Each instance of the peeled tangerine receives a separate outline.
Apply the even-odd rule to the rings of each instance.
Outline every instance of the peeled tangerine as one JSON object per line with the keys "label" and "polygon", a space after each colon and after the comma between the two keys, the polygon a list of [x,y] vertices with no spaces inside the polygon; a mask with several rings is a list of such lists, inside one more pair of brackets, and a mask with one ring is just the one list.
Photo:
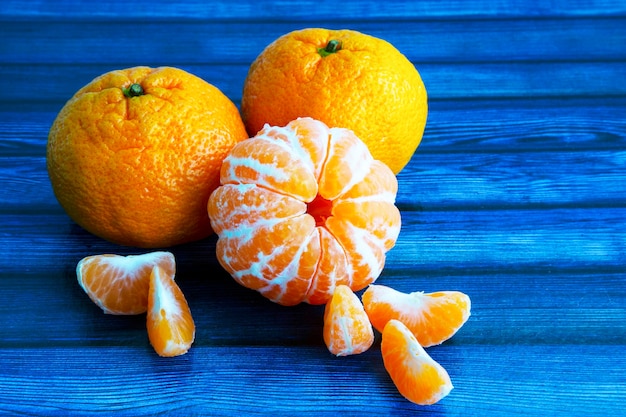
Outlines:
{"label": "peeled tangerine", "polygon": [[400,230],[400,213],[395,204],[397,181],[395,175],[384,163],[373,159],[366,145],[348,129],[330,128],[321,122],[310,118],[299,118],[282,127],[265,126],[255,137],[238,143],[223,162],[220,175],[221,185],[209,198],[208,211],[212,227],[218,236],[217,257],[220,263],[241,285],[258,291],[270,300],[283,305],[294,305],[299,303],[322,304],[328,301],[337,285],[346,285],[354,291],[364,288],[379,276],[384,266],[386,252],[394,246]]}

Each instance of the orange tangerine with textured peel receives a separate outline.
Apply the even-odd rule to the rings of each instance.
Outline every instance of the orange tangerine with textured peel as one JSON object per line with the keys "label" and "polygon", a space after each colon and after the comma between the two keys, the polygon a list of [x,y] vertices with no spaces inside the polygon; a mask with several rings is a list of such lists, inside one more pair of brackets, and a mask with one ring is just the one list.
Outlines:
{"label": "orange tangerine with textured peel", "polygon": [[178,356],[186,353],[193,343],[195,336],[195,325],[187,302],[182,292],[174,280],[174,276],[160,266],[155,266],[150,274],[147,320],[147,329],[150,343],[158,355],[166,357]]}
{"label": "orange tangerine with textured peel", "polygon": [[428,112],[427,93],[423,82],[415,66],[392,44],[382,39],[353,30],[332,30],[321,28],[307,28],[285,34],[267,46],[251,65],[244,84],[241,107],[243,119],[249,135],[254,135],[266,124],[282,126],[298,117],[312,117],[331,126],[338,126],[350,129],[367,144],[374,158],[385,163],[397,174],[408,163],[422,139]]}
{"label": "orange tangerine with textured peel", "polygon": [[431,358],[417,340],[411,331],[400,321],[392,319],[385,326],[382,333],[381,351],[385,368],[389,374],[400,394],[412,402],[422,405],[434,404],[449,394],[453,387],[448,373],[441,365]]}
{"label": "orange tangerine with textured peel", "polygon": [[299,118],[282,127],[266,126],[254,137],[236,144],[221,166],[221,185],[209,198],[208,211],[212,226],[219,238],[217,244],[217,259],[240,285],[256,290],[269,299],[282,305],[294,305],[300,303],[325,304],[332,295],[337,285],[344,284],[356,292],[374,281],[382,272],[386,254],[395,244],[401,225],[400,213],[395,204],[397,181],[392,171],[383,163],[374,159],[365,144],[349,129],[333,128],[311,118]]}
{"label": "orange tangerine with textured peel", "polygon": [[323,338],[328,349],[333,354],[339,356],[344,356],[362,353],[369,349],[373,343],[374,337],[372,326],[357,295],[347,285],[338,285],[335,290],[333,295],[326,305],[324,315]]}
{"label": "orange tangerine with textured peel", "polygon": [[470,317],[471,303],[469,296],[459,291],[444,291],[429,293],[418,292],[404,293],[383,285],[370,285],[361,297],[364,307],[374,328],[382,332],[387,322],[393,319],[399,320],[406,325],[415,336],[422,346],[427,347],[440,344],[454,335]]}
{"label": "orange tangerine with textured peel", "polygon": [[94,255],[83,258],[77,265],[76,270],[78,282],[93,302],[101,308],[106,314],[131,315],[145,313],[148,305],[148,295],[150,276],[153,266],[158,266],[170,276],[174,276],[176,268],[173,253],[160,251],[136,255],[125,256],[113,254]]}
{"label": "orange tangerine with textured peel", "polygon": [[47,168],[54,194],[65,211],[76,223],[93,234],[121,245],[149,248],[163,248],[203,238],[211,234],[210,222],[206,214],[206,205],[210,194],[219,184],[219,170],[223,159],[235,143],[248,137],[237,108],[219,89],[198,77],[181,69],[169,67],[135,67],[109,72],[98,77],[76,92],[60,111],[50,129],[47,145]]}

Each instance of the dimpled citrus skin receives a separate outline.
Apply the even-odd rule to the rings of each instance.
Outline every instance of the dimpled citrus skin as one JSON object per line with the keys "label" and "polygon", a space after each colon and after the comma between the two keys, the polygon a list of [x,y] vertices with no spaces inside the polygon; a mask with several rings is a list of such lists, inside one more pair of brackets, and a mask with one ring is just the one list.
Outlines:
{"label": "dimpled citrus skin", "polygon": [[[276,126],[282,126],[298,117],[308,116],[321,121],[332,127],[348,128],[367,144],[374,158],[383,161],[397,174],[408,163],[422,139],[427,117],[427,92],[418,71],[406,57],[387,41],[352,30],[331,30],[319,28],[310,28],[285,34],[266,47],[251,65],[244,86],[241,106],[243,119],[250,136],[255,135],[266,123]],[[339,40],[341,49],[333,53],[320,53],[319,49],[325,49],[331,40]]]}
{"label": "dimpled citrus skin", "polygon": [[[184,70],[168,67],[156,68],[136,67],[103,74],[78,91],[62,108],[50,129],[47,148],[47,168],[54,192],[61,205],[73,220],[91,233],[118,244],[140,247],[165,247],[196,240],[207,236],[212,232],[205,208],[210,194],[219,184],[219,171],[222,161],[235,143],[248,137],[236,106],[214,86]],[[123,91],[136,83],[143,89],[143,94],[128,97]]]}
{"label": "dimpled citrus skin", "polygon": [[217,257],[222,266],[242,285],[260,292],[272,301],[285,305],[302,303],[323,304],[331,297],[337,285],[344,284],[356,292],[375,280],[383,269],[386,252],[394,246],[400,230],[400,213],[395,204],[397,181],[391,170],[382,162],[374,160],[363,142],[348,129],[330,128],[323,123],[310,118],[300,118],[283,127],[266,126],[258,135],[236,145],[224,161],[221,171],[221,185],[209,198],[208,211],[212,226],[219,237],[217,244]]}

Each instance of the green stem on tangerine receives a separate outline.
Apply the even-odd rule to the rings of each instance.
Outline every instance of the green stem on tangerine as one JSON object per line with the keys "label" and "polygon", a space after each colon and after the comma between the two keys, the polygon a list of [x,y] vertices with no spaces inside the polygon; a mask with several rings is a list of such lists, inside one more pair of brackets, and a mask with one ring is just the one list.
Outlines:
{"label": "green stem on tangerine", "polygon": [[328,41],[327,45],[323,48],[318,48],[318,53],[323,57],[325,57],[331,54],[338,52],[342,47],[342,42],[339,40],[333,39],[329,41]]}
{"label": "green stem on tangerine", "polygon": [[124,87],[122,88],[123,94],[127,97],[135,97],[140,96],[144,94],[144,90],[140,84],[134,83],[128,87]]}

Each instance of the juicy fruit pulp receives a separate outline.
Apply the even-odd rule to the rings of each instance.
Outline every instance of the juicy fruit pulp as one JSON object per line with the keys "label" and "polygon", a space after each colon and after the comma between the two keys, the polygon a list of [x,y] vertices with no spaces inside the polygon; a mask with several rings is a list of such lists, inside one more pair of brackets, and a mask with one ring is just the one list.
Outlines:
{"label": "juicy fruit pulp", "polygon": [[386,324],[382,334],[381,350],[385,367],[398,390],[408,400],[421,405],[429,405],[437,402],[449,394],[453,387],[449,376],[446,370],[429,356],[408,328],[398,320],[392,319]]}
{"label": "juicy fruit pulp", "polygon": [[346,285],[338,285],[332,297],[326,305],[324,315],[323,337],[327,347],[330,352],[338,356],[344,356],[358,354],[362,353],[369,349],[373,343],[374,337],[372,326],[357,295]]}
{"label": "juicy fruit pulp", "polygon": [[157,265],[152,271],[150,278],[147,319],[147,329],[150,342],[157,353],[161,356],[169,357],[185,354],[191,346],[195,338],[195,325],[187,302],[181,290],[175,282],[173,277]]}
{"label": "juicy fruit pulp", "polygon": [[224,161],[221,171],[221,185],[209,198],[208,211],[212,226],[218,235],[217,256],[221,265],[242,285],[258,291],[270,300],[287,306],[300,303],[323,304],[331,297],[337,285],[343,284],[355,291],[363,288],[376,279],[383,269],[386,252],[393,247],[400,230],[400,213],[395,204],[397,180],[387,165],[373,159],[365,144],[347,129],[331,128],[311,118],[300,118],[283,127],[267,126],[253,138],[238,143]]}
{"label": "juicy fruit pulp", "polygon": [[149,339],[155,351],[161,356],[177,356],[187,352],[195,338],[195,325],[187,302],[182,292],[174,280],[176,268],[174,256],[169,252],[152,252],[139,255],[122,256],[110,254],[96,255],[85,257],[78,264],[76,270],[79,283],[92,300],[107,313],[129,315],[147,312],[146,320]]}
{"label": "juicy fruit pulp", "polygon": [[416,337],[422,346],[427,347],[440,344],[454,335],[470,317],[471,300],[466,294],[456,291],[443,291],[430,293],[416,292],[407,294],[383,285],[370,285],[364,293],[362,298],[365,309],[374,327],[381,332],[389,320],[397,319],[407,326]]}
{"label": "juicy fruit pulp", "polygon": [[146,312],[148,305],[148,294],[150,274],[154,266],[158,265],[169,275],[174,276],[176,268],[174,256],[169,252],[153,252],[139,255],[132,255],[124,256],[112,254],[94,255],[83,258],[77,265],[76,270],[78,283],[92,300],[96,304],[107,314],[128,315],[140,314]]}

